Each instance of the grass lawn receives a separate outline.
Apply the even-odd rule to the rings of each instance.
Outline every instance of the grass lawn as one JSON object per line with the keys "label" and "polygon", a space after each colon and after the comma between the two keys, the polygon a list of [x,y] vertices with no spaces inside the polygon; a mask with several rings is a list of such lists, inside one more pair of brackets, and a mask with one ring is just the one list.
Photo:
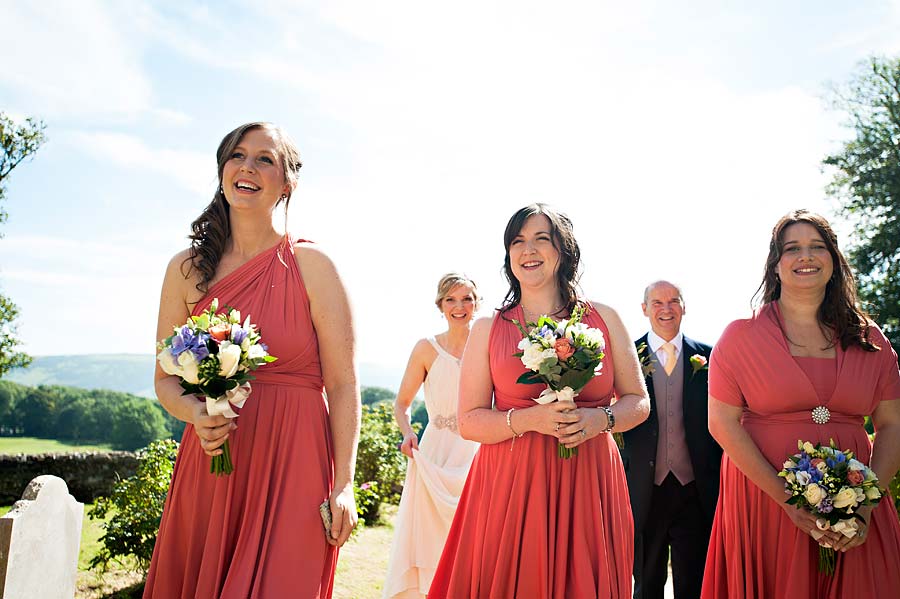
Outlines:
{"label": "grass lawn", "polygon": [[[380,597],[393,533],[393,522],[396,511],[396,506],[383,506],[383,525],[369,527],[359,530],[341,550],[335,577],[334,599],[364,599]],[[88,570],[88,564],[100,545],[99,539],[103,532],[101,521],[91,520],[86,516],[92,506],[86,503],[79,559],[76,599],[130,599],[140,596],[142,573],[137,573],[125,566],[111,565],[110,570],[103,574],[96,570]],[[0,517],[9,510],[10,506],[0,507]]]}
{"label": "grass lawn", "polygon": [[44,439],[29,437],[0,437],[0,454],[32,454],[56,452],[57,453],[83,451],[108,451],[112,448],[106,444],[88,444],[72,443],[50,439]]}

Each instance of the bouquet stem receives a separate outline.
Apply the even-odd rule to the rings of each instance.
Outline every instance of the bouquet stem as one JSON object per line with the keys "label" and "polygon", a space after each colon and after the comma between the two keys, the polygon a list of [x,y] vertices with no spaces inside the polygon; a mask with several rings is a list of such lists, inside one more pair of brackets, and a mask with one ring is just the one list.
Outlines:
{"label": "bouquet stem", "polygon": [[562,459],[567,459],[573,456],[576,456],[578,452],[578,447],[568,448],[561,444],[558,444],[558,457]]}
{"label": "bouquet stem", "polygon": [[228,439],[221,447],[223,453],[212,457],[210,467],[210,473],[217,475],[215,476],[230,475],[233,471],[233,466],[229,444]]}
{"label": "bouquet stem", "polygon": [[834,549],[830,547],[826,547],[819,545],[819,557],[818,570],[828,576],[833,575],[835,569],[836,559],[836,553]]}

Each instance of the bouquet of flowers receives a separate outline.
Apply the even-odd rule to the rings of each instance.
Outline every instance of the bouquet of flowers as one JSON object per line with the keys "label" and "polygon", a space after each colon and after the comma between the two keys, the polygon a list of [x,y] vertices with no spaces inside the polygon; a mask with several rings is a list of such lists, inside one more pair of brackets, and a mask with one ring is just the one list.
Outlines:
{"label": "bouquet of flowers", "polygon": [[[547,388],[534,401],[544,404],[557,400],[572,400],[595,375],[600,374],[605,347],[605,340],[601,330],[589,327],[580,321],[586,312],[584,307],[576,306],[569,318],[557,322],[545,315],[541,316],[537,323],[525,323],[527,328],[517,321],[513,321],[524,336],[517,347],[522,351],[515,354],[529,370],[517,379],[518,384],[546,384]],[[577,454],[577,448],[570,449],[561,444],[557,447],[559,457],[568,458]]]}
{"label": "bouquet of flowers", "polygon": [[[809,442],[798,441],[799,453],[789,457],[777,475],[785,479],[786,493],[790,495],[787,503],[808,511],[817,517],[817,525],[820,530],[833,530],[851,539],[858,531],[859,525],[855,512],[861,506],[878,504],[882,496],[877,478],[872,470],[854,458],[852,452],[838,450],[832,440],[829,446],[813,445]],[[820,545],[819,554],[819,571],[832,575],[835,567],[835,549]]]}
{"label": "bouquet of flowers", "polygon": [[[251,324],[249,315],[241,325],[241,313],[225,305],[223,314],[217,314],[219,298],[215,298],[204,312],[197,316],[191,316],[184,325],[174,327],[174,334],[159,342],[157,358],[163,371],[167,374],[180,377],[184,395],[196,395],[205,398],[208,414],[234,418],[238,415],[234,408],[241,409],[252,390],[249,381],[255,378],[249,372],[278,359],[268,354],[255,325]],[[212,458],[210,472],[217,475],[228,474],[234,471],[227,439],[220,454]]]}

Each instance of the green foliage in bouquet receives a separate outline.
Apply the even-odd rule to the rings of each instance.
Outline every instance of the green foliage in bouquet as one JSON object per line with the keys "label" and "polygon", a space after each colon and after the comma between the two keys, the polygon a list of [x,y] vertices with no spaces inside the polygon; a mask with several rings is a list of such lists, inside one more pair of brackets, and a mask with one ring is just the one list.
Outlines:
{"label": "green foliage in bouquet", "polygon": [[[406,473],[406,457],[398,450],[397,445],[400,440],[393,416],[393,409],[390,403],[380,403],[370,406],[363,406],[360,439],[358,449],[355,478],[357,509],[360,519],[369,524],[376,522],[380,515],[380,508],[383,503],[398,504]],[[370,485],[363,490],[363,485]]]}
{"label": "green foliage in bouquet", "polygon": [[138,452],[140,463],[135,474],[116,483],[110,496],[99,498],[89,513],[90,519],[102,519],[112,516],[104,525],[105,532],[100,538],[101,548],[91,561],[90,566],[105,571],[112,561],[126,566],[125,558],[131,556],[135,559],[139,568],[146,571],[149,566],[157,536],[165,499],[169,488],[178,446],[174,440],[156,441]]}

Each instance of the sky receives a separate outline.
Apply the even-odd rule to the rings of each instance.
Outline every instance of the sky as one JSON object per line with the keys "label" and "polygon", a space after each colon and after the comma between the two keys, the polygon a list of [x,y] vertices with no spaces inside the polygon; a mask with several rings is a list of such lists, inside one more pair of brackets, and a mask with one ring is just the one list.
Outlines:
{"label": "sky", "polygon": [[852,135],[829,100],[830,86],[845,82],[868,56],[900,54],[900,0],[817,1],[570,2],[290,1],[223,2],[51,0],[35,3],[0,0],[5,42],[0,78],[0,110],[18,120],[31,115],[46,122],[49,142],[10,175],[0,245],[0,289],[21,307],[19,333],[31,355],[153,353],[160,286],[168,258],[187,245],[188,226],[210,200],[216,184],[214,151],[222,137],[240,123],[261,120],[277,123],[297,142],[304,163],[288,226],[299,237],[315,240],[334,260],[351,294],[358,330],[358,361],[401,371],[416,340],[444,330],[444,323],[433,303],[437,280],[448,270],[462,270],[474,278],[485,298],[483,317],[505,296],[502,235],[508,218],[521,206],[541,200],[570,215],[583,255],[582,289],[588,298],[614,306],[635,339],[648,328],[640,304],[645,284],[664,277],[682,285],[686,307],[683,330],[690,337],[713,343],[730,320],[747,316],[762,273],[771,228],[782,214],[804,206],[832,218],[846,245],[848,228],[836,219],[821,161]]}

